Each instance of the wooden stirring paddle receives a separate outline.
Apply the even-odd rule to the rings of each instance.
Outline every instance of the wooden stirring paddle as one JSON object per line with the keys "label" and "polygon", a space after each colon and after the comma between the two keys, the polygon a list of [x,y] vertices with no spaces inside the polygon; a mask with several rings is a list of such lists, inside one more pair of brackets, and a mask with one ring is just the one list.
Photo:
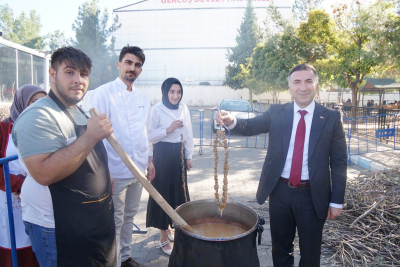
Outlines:
{"label": "wooden stirring paddle", "polygon": [[[142,186],[147,190],[150,195],[160,206],[167,214],[170,218],[174,221],[182,228],[189,232],[194,233],[194,231],[175,211],[165,200],[160,194],[153,186],[150,182],[148,182],[144,175],[137,167],[118,142],[113,134],[106,138],[121,159],[132,173]],[[93,108],[89,111],[92,118],[96,118],[99,114],[95,108]]]}

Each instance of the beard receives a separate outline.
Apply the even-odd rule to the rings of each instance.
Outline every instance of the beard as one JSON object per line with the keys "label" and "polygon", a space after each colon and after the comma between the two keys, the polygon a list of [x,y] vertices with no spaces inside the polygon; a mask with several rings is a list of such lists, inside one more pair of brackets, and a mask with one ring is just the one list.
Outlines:
{"label": "beard", "polygon": [[[136,80],[137,76],[135,72],[133,71],[125,73],[125,76],[124,74],[123,79],[129,82],[134,82]],[[129,74],[131,74],[132,72],[133,76],[129,76]]]}
{"label": "beard", "polygon": [[57,77],[55,79],[55,88],[57,91],[59,95],[64,101],[66,103],[72,106],[75,105],[80,102],[85,94],[85,92],[82,97],[78,96],[70,96],[67,94],[68,90],[68,89],[63,86],[59,81]]}

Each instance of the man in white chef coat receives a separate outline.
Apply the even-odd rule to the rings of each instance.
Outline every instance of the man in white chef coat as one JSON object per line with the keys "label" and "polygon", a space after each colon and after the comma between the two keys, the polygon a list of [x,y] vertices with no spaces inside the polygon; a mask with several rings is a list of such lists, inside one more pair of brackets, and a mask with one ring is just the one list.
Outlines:
{"label": "man in white chef coat", "polygon": [[[122,48],[117,65],[119,72],[119,76],[113,81],[103,85],[94,90],[92,94],[83,100],[83,108],[87,110],[93,107],[97,109],[100,114],[105,113],[110,120],[114,131],[115,137],[140,170],[144,171],[148,168],[148,179],[152,180],[155,175],[154,166],[152,160],[152,153],[147,133],[147,126],[150,115],[151,104],[146,95],[134,87],[134,82],[140,74],[145,60],[145,56],[143,52],[139,47],[128,45]],[[113,197],[115,212],[114,216],[116,228],[116,241],[119,246],[117,253],[117,266],[127,267],[138,266],[143,266],[131,258],[131,249],[133,225],[134,217],[138,210],[143,187],[125,165],[111,146],[106,140],[104,143],[108,153],[108,164],[114,183]]]}

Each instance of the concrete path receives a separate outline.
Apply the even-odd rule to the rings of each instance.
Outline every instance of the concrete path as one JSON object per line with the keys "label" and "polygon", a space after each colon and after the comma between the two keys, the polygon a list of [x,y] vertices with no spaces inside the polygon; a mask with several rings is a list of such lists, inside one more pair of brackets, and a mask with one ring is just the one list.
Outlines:
{"label": "concrete path", "polygon": [[[253,208],[262,217],[266,218],[267,220],[262,238],[262,244],[257,248],[261,266],[272,266],[271,247],[271,243],[268,219],[268,204],[259,205],[256,201],[255,197],[262,166],[267,150],[265,149],[243,148],[231,148],[229,156],[229,199],[243,204]],[[188,174],[190,196],[192,200],[209,199],[214,198],[214,182],[213,177],[214,167],[214,156],[211,147],[204,147],[202,155],[195,154],[193,158],[194,167]],[[137,235],[133,234],[132,257],[146,266],[168,266],[168,261],[169,257],[162,252],[160,248],[156,248],[160,235],[158,230],[150,228],[147,234]],[[139,211],[135,218],[135,223],[141,228],[145,229],[145,220],[148,195],[144,189],[141,200]],[[366,170],[356,165],[349,166],[348,175],[349,179]],[[333,266],[327,255],[323,255],[322,266]],[[222,164],[223,152],[219,153],[220,160],[219,169],[219,176],[222,182]],[[298,245],[296,245],[295,256],[295,264],[298,265],[299,255]]]}

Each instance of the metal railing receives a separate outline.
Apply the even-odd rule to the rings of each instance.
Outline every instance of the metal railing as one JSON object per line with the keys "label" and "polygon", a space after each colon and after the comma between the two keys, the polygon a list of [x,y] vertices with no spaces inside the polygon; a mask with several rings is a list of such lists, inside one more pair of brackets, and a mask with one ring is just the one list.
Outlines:
{"label": "metal railing", "polygon": [[[378,107],[363,107],[347,106],[343,106],[343,111],[349,119],[350,118],[355,118],[359,117],[372,116],[388,114],[399,113],[400,109],[376,108]],[[353,113],[355,113],[355,116],[353,116]]]}
{"label": "metal railing", "polygon": [[328,108],[334,109],[337,105],[335,102],[324,102],[320,104],[322,104],[322,105]]}
{"label": "metal railing", "polygon": [[346,134],[349,160],[351,155],[357,155],[374,152],[380,152],[399,149],[400,145],[400,113],[395,113],[393,114],[383,114],[372,116],[366,116],[353,118],[349,118],[345,121],[344,127]]}
{"label": "metal railing", "polygon": [[0,159],[0,164],[3,164],[4,170],[5,187],[6,191],[7,206],[8,212],[9,225],[10,235],[11,245],[12,265],[14,267],[18,267],[17,253],[16,246],[15,232],[14,221],[11,193],[11,188],[9,170],[9,162],[18,159],[18,155],[16,155]]}
{"label": "metal railing", "polygon": [[[348,156],[368,153],[373,152],[379,152],[400,149],[400,113],[389,113],[382,114],[343,119],[343,126],[346,136],[348,151]],[[214,123],[216,111],[215,109],[208,109],[196,110],[192,109],[191,112],[194,137],[195,146],[199,146],[198,154],[202,155],[203,147],[206,146],[211,147],[213,144],[213,140],[215,133],[220,127]],[[264,149],[268,148],[268,141],[269,135],[266,133],[254,136],[243,136],[226,131],[226,136],[228,140],[228,146],[236,148],[255,148]],[[244,119],[253,117],[262,114],[262,112],[243,112],[240,117]]]}
{"label": "metal railing", "polygon": [[[266,133],[250,137],[245,135],[245,137],[231,134],[231,132],[227,131],[228,147],[245,148],[260,148],[264,149],[267,148],[267,138],[268,134]],[[208,110],[211,114],[210,124],[209,122],[210,127],[209,134],[210,132],[210,137],[209,144],[207,141],[207,146],[212,146],[213,135],[215,130],[222,129],[214,124],[216,111],[215,109],[210,109]],[[242,116],[241,118],[248,119],[259,115],[264,112],[241,112]],[[260,139],[262,140],[262,144],[260,146]],[[246,113],[248,115],[242,115]],[[239,143],[244,143],[244,141],[245,145]],[[240,144],[232,144],[234,143],[238,143]],[[254,145],[251,144],[254,142]],[[203,144],[205,143],[203,140]]]}
{"label": "metal railing", "polygon": [[[203,136],[203,129],[204,111],[206,110],[202,109],[199,110],[189,109],[191,117],[192,125],[198,120],[199,126],[199,135],[198,140],[199,138],[199,142],[198,144],[194,144],[195,148],[197,146],[199,146],[199,150],[198,154],[200,155],[202,154]],[[197,117],[198,115],[198,119]]]}

